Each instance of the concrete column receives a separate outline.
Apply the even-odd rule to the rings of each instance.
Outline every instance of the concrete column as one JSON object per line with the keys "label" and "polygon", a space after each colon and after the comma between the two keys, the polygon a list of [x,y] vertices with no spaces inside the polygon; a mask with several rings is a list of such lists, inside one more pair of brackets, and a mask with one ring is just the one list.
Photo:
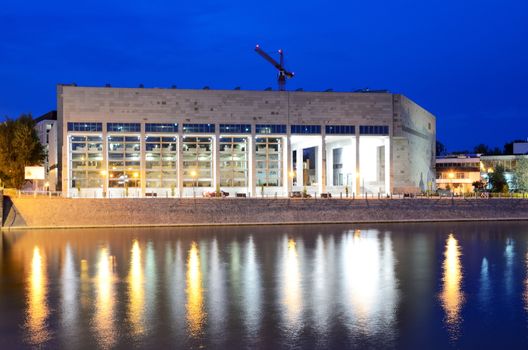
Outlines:
{"label": "concrete column", "polygon": [[140,128],[141,131],[140,136],[140,184],[141,188],[140,193],[140,197],[145,197],[146,187],[146,152],[145,147],[146,149],[145,134],[145,123],[141,123]]}
{"label": "concrete column", "polygon": [[183,196],[183,124],[179,122],[178,126],[177,145],[177,182],[178,194],[180,198]]}
{"label": "concrete column", "polygon": [[105,192],[106,194],[107,199],[109,195],[108,191],[109,181],[109,176],[108,153],[108,144],[107,129],[107,125],[105,121],[103,124],[102,122],[102,144],[103,148],[102,153],[103,158],[102,165],[102,170],[105,171],[106,175],[102,176],[103,188],[103,196]]}
{"label": "concrete column", "polygon": [[293,189],[293,178],[291,175],[293,171],[292,150],[291,139],[291,135],[289,125],[288,126],[288,127],[286,139],[285,145],[286,143],[286,175],[285,173],[286,177],[285,176],[286,182],[286,191],[287,196],[289,196]]}
{"label": "concrete column", "polygon": [[249,142],[248,146],[249,148],[248,152],[249,160],[249,165],[248,170],[249,172],[248,177],[249,183],[248,189],[252,197],[256,195],[256,178],[257,180],[256,171],[256,140],[255,125],[252,125],[252,132],[249,138]]}
{"label": "concrete column", "polygon": [[214,150],[213,154],[214,160],[213,158],[214,169],[213,190],[216,190],[217,185],[221,184],[220,183],[220,146],[219,148],[220,139],[219,124],[218,124],[216,125],[215,126],[215,135],[213,138],[213,144]]}
{"label": "concrete column", "polygon": [[326,192],[327,173],[326,160],[326,141],[325,128],[323,125],[322,127],[321,146],[319,151],[321,162],[319,169],[321,170],[320,175],[319,184],[319,192],[321,193]]}
{"label": "concrete column", "polygon": [[303,186],[304,184],[304,179],[303,174],[304,176],[303,159],[303,149],[301,146],[300,148],[296,148],[296,158],[297,186]]}
{"label": "concrete column", "polygon": [[356,165],[355,170],[356,168],[355,181],[355,191],[356,195],[360,195],[361,193],[361,178],[362,176],[360,166],[360,136],[359,127],[356,127],[355,133],[356,141]]}

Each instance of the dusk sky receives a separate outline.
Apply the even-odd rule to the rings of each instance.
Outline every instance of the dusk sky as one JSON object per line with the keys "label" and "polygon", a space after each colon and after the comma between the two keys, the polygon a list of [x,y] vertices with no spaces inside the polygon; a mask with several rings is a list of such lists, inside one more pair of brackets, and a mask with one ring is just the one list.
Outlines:
{"label": "dusk sky", "polygon": [[479,143],[502,147],[506,141],[528,138],[528,0],[406,1],[225,1],[92,1],[83,3],[72,1],[30,1],[3,1],[0,12],[0,118],[27,113],[37,116],[56,108],[56,83],[74,83],[85,86],[102,86],[107,83],[121,87],[168,87],[230,89],[237,87],[260,90],[270,86],[276,88],[275,69],[253,51],[258,42],[265,51],[272,53],[282,47],[285,52],[287,67],[297,75],[287,83],[287,89],[351,91],[361,88],[384,89],[404,94],[437,116],[438,138],[450,150],[471,149]]}

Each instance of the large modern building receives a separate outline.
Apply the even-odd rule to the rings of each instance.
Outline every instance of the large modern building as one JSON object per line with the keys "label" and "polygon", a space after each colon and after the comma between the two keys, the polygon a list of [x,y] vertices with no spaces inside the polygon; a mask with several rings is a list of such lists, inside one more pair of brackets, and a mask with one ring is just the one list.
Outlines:
{"label": "large modern building", "polygon": [[35,126],[40,142],[44,148],[45,152],[44,167],[46,179],[44,184],[44,188],[55,191],[57,187],[59,168],[58,170],[57,129],[57,111],[51,111],[35,119]]}
{"label": "large modern building", "polygon": [[81,87],[73,85],[58,85],[57,116],[60,172],[58,184],[69,197],[90,197],[191,196],[220,189],[232,195],[245,194],[249,196],[272,195],[285,196],[292,191],[307,191],[313,194],[329,193],[382,194],[424,191],[435,179],[435,156],[436,122],[433,115],[404,96],[385,92],[314,92],[294,91],[191,90],[152,88]]}

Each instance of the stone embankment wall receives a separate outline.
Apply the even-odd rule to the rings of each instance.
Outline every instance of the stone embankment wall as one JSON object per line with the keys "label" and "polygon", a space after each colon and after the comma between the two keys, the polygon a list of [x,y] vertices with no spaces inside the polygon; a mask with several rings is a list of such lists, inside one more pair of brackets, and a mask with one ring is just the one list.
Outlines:
{"label": "stone embankment wall", "polygon": [[3,201],[4,203],[3,189],[0,189],[0,229],[3,225]]}
{"label": "stone embankment wall", "polygon": [[13,198],[3,229],[18,227],[78,227],[143,225],[244,224],[275,223],[335,223],[415,221],[528,219],[528,200],[524,199],[386,199],[379,200],[321,199],[195,199],[66,199],[40,198]]}

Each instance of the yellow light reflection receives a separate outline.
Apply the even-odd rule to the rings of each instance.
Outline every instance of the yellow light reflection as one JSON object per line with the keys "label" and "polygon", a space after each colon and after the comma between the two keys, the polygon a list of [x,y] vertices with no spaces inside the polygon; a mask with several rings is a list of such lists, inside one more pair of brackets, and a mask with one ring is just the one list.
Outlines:
{"label": "yellow light reflection", "polygon": [[138,241],[134,239],[131,254],[130,270],[128,278],[129,288],[128,286],[129,297],[128,313],[132,328],[134,334],[138,335],[144,333],[144,324],[143,320],[144,308],[144,292],[143,273],[141,263],[141,250]]}
{"label": "yellow light reflection", "polygon": [[187,311],[187,318],[189,330],[191,336],[196,336],[201,332],[205,318],[202,283],[202,276],[200,268],[199,251],[196,242],[192,242],[188,258],[186,279],[187,287],[186,291],[187,295],[187,303],[186,307]]}
{"label": "yellow light reflection", "polygon": [[462,272],[462,268],[460,258],[461,252],[457,241],[451,233],[446,241],[445,252],[444,254],[445,258],[443,265],[443,287],[440,298],[445,312],[445,321],[453,339],[458,337],[458,330],[461,322],[460,313],[464,300],[464,296],[461,287],[463,277]]}
{"label": "yellow light reflection", "polygon": [[293,239],[288,239],[287,254],[284,269],[284,302],[286,309],[286,317],[289,324],[293,325],[298,321],[301,311],[302,306],[301,293],[299,262],[296,243]]}
{"label": "yellow light reflection", "polygon": [[28,333],[29,342],[34,345],[41,344],[50,339],[51,335],[46,321],[49,315],[49,309],[47,301],[47,283],[46,268],[44,259],[41,255],[39,248],[35,245],[33,252],[30,272],[27,283],[28,287],[26,325]]}
{"label": "yellow light reflection", "polygon": [[104,348],[110,348],[115,343],[116,337],[116,331],[114,321],[115,296],[114,293],[114,279],[113,270],[114,258],[110,256],[107,247],[100,249],[97,265],[97,273],[95,281],[96,296],[95,305],[94,324],[99,344]]}

